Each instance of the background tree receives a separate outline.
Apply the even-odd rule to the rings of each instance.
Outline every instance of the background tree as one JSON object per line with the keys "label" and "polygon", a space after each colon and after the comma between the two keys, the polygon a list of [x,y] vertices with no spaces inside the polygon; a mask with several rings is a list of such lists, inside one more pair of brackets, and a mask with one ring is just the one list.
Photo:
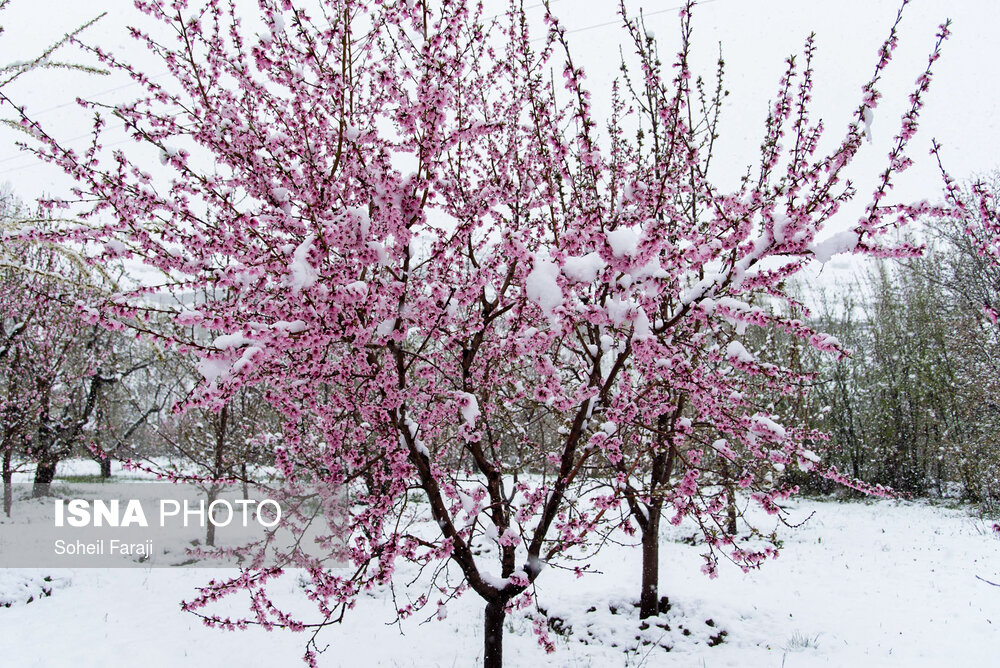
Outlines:
{"label": "background tree", "polygon": [[852,354],[833,363],[815,360],[822,372],[815,393],[823,415],[814,425],[830,434],[829,459],[844,463],[858,479],[892,486],[913,496],[958,494],[989,509],[995,505],[998,469],[996,392],[998,340],[990,309],[1000,284],[989,249],[992,238],[989,234],[990,189],[982,182],[963,191],[951,189],[951,215],[930,217],[921,231],[930,243],[925,257],[881,265],[862,280],[853,295],[829,306],[819,319],[826,330],[835,334]]}
{"label": "background tree", "polygon": [[4,235],[2,274],[3,297],[0,301],[7,351],[3,358],[5,413],[9,419],[5,424],[5,479],[9,482],[12,470],[9,464],[17,442],[24,446],[23,453],[35,463],[35,496],[45,494],[53,478],[58,461],[67,456],[93,426],[92,419],[104,385],[113,382],[108,345],[110,334],[104,329],[81,321],[79,307],[94,300],[93,273],[69,250],[19,239],[8,228]]}
{"label": "background tree", "polygon": [[957,444],[963,442],[962,396],[956,381],[964,362],[955,349],[951,333],[956,321],[948,297],[929,277],[941,260],[936,253],[928,257],[908,261],[905,266],[881,265],[867,276],[856,296],[845,299],[823,318],[840,323],[831,327],[852,354],[831,364],[818,363],[828,371],[816,388],[816,400],[825,408],[816,425],[831,434],[830,457],[839,460],[858,478],[889,486],[908,495],[942,494],[953,475],[949,468],[957,465]]}
{"label": "background tree", "polygon": [[939,271],[935,277],[950,295],[955,315],[951,339],[956,353],[962,361],[961,373],[956,380],[963,394],[963,425],[967,431],[963,439],[968,447],[962,458],[966,493],[994,511],[1000,498],[1000,450],[997,446],[1000,421],[997,398],[1000,394],[998,383],[1000,336],[997,305],[1000,301],[1000,213],[997,206],[1000,178],[996,173],[973,182],[963,190],[943,171],[948,201],[962,212],[961,216],[935,218],[930,224],[933,232],[946,250],[942,255],[944,271]]}

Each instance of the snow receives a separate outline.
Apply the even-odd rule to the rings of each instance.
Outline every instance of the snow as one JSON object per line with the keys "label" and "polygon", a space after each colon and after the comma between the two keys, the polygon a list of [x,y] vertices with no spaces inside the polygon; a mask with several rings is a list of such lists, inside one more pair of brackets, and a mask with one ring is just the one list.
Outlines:
{"label": "snow", "polygon": [[419,427],[417,423],[407,416],[404,420],[404,424],[407,428],[411,438],[414,438],[418,432]]}
{"label": "snow", "polygon": [[213,346],[221,350],[236,348],[247,345],[251,340],[241,334],[227,334],[216,337],[213,342]]}
{"label": "snow", "polygon": [[460,402],[460,411],[467,425],[473,427],[480,414],[480,411],[477,399],[473,394],[465,392],[457,392],[456,395]]}
{"label": "snow", "polygon": [[785,428],[768,417],[763,415],[758,414],[753,417],[753,430],[757,433],[769,433],[780,439],[785,438],[786,434]]}
{"label": "snow", "polygon": [[597,276],[607,265],[597,252],[593,252],[579,257],[573,256],[567,257],[563,266],[563,272],[566,277],[572,281],[580,283],[590,283],[596,280]]}
{"label": "snow", "polygon": [[240,358],[232,366],[231,373],[236,374],[248,372],[253,368],[253,359],[258,353],[262,352],[262,348],[258,346],[248,346],[244,351]]}
{"label": "snow", "polygon": [[[368,240],[371,233],[371,221],[368,209],[364,207],[348,207],[347,212],[357,224],[358,232],[362,240]],[[352,132],[351,127],[345,132]],[[353,130],[356,136],[357,131]]]}
{"label": "snow", "polygon": [[471,517],[477,514],[478,507],[473,497],[458,490],[457,494],[464,512]]}
{"label": "snow", "polygon": [[803,448],[797,452],[798,462],[799,468],[804,471],[809,471],[813,469],[816,464],[820,463],[821,459],[817,454],[810,450]]}
{"label": "snow", "polygon": [[[512,615],[506,624],[504,656],[508,666],[702,666],[752,668],[817,668],[821,666],[904,666],[911,668],[994,665],[1000,603],[997,589],[975,578],[998,580],[998,537],[963,510],[913,502],[836,502],[799,499],[786,504],[794,523],[816,514],[798,530],[781,529],[786,544],[781,557],[746,575],[725,562],[716,581],[699,574],[701,545],[687,545],[693,525],[665,526],[661,534],[661,594],[669,598],[670,608],[642,630],[633,603],[639,584],[639,550],[613,544],[589,562],[594,573],[580,579],[560,569],[546,569],[538,580],[539,605],[573,633],[552,635],[557,651],[547,655],[532,636],[530,610]],[[52,577],[52,594],[4,611],[5,665],[59,668],[122,666],[115,657],[133,657],[140,646],[144,668],[172,668],[179,665],[297,665],[306,638],[302,634],[254,629],[238,632],[213,631],[178,609],[178,600],[195,596],[196,588],[228,570],[106,569],[0,571],[0,592],[27,590]],[[320,667],[471,665],[481,664],[482,602],[472,593],[447,602],[447,618],[437,603],[393,626],[392,593],[388,587],[361,597],[342,623],[323,630],[317,640],[331,649],[319,657]],[[291,573],[277,584],[280,599],[300,601],[302,612],[309,610]],[[724,629],[723,643],[710,648],[707,641]],[[416,576],[414,567],[404,567],[399,583]],[[496,585],[505,579],[486,575]],[[668,654],[658,644],[673,645]]]}
{"label": "snow", "polygon": [[344,286],[345,290],[352,292],[360,296],[364,297],[368,295],[369,285],[364,281],[354,281]]}
{"label": "snow", "polygon": [[871,127],[874,120],[874,111],[869,107],[865,107],[863,113],[864,125],[864,129],[863,131],[867,142],[872,143],[872,134]]}
{"label": "snow", "polygon": [[415,439],[414,446],[418,453],[428,458],[430,457],[430,452],[429,450],[421,439]]}
{"label": "snow", "polygon": [[686,305],[694,302],[710,294],[711,289],[714,287],[719,277],[718,275],[710,275],[696,283],[688,289],[682,291],[679,296],[682,304]]}
{"label": "snow", "polygon": [[374,334],[376,338],[386,337],[393,331],[396,322],[396,318],[388,318],[380,322],[376,328]]}
{"label": "snow", "polygon": [[649,339],[653,336],[649,319],[643,308],[638,306],[633,326],[633,340],[639,341]]}
{"label": "snow", "polygon": [[822,333],[817,336],[816,340],[819,345],[830,347],[835,347],[839,348],[844,347],[838,337],[828,333]]}
{"label": "snow", "polygon": [[785,232],[788,225],[793,222],[792,219],[784,215],[775,215],[773,218],[773,237],[776,244],[783,244],[786,240],[786,236]]}
{"label": "snow", "polygon": [[487,571],[481,573],[481,577],[484,582],[498,590],[504,588],[510,581],[506,578],[501,578]]}
{"label": "snow", "polygon": [[316,235],[310,234],[297,246],[293,254],[292,261],[290,265],[291,279],[291,287],[296,291],[300,291],[308,288],[315,284],[318,276],[316,270],[308,261],[308,256],[311,250]]}
{"label": "snow", "polygon": [[159,157],[161,164],[165,165],[170,162],[170,160],[178,156],[180,151],[175,148],[168,146],[164,146],[161,150]]}
{"label": "snow", "polygon": [[63,578],[55,578],[43,571],[36,571],[32,569],[2,569],[0,573],[0,608],[9,608],[26,604],[52,595],[56,589],[66,586],[68,582]]}
{"label": "snow", "polygon": [[606,309],[608,317],[612,323],[619,325],[623,324],[627,319],[633,304],[632,300],[625,300],[616,297],[608,299]]}
{"label": "snow", "polygon": [[128,249],[127,245],[117,240],[112,239],[104,242],[104,246],[108,249],[116,253],[125,253]]}
{"label": "snow", "polygon": [[284,31],[286,26],[284,18],[280,13],[275,13],[271,15],[273,30],[275,32],[280,32]]}
{"label": "snow", "polygon": [[370,241],[367,245],[375,252],[377,259],[379,265],[389,265],[389,256],[384,247],[380,242]]}
{"label": "snow", "polygon": [[756,360],[752,354],[747,351],[743,344],[738,341],[732,341],[727,346],[725,356],[728,359],[750,364],[754,364]]}
{"label": "snow", "polygon": [[552,318],[554,309],[561,305],[563,301],[563,293],[557,282],[557,278],[559,271],[558,266],[550,260],[536,255],[533,263],[533,267],[526,279],[526,292],[528,299],[540,307],[545,315]]}
{"label": "snow", "polygon": [[272,325],[273,329],[285,331],[291,334],[301,333],[307,329],[307,326],[305,322],[301,320],[297,320],[293,321],[280,321],[276,322]]}
{"label": "snow", "polygon": [[641,236],[641,230],[627,227],[620,227],[605,234],[608,243],[611,248],[613,255],[618,258],[631,257],[637,253],[639,243]]}
{"label": "snow", "polygon": [[810,248],[816,260],[825,265],[830,259],[836,255],[844,253],[853,252],[857,246],[859,241],[857,233],[853,230],[849,230],[838,233],[819,242],[812,244]]}
{"label": "snow", "polygon": [[221,377],[229,373],[232,365],[230,361],[217,359],[206,359],[199,360],[196,366],[198,373],[202,375],[209,384],[213,383]]}
{"label": "snow", "polygon": [[659,259],[654,257],[642,267],[630,271],[629,274],[636,280],[650,279],[648,278],[660,279],[669,277],[669,273],[661,265]]}
{"label": "snow", "polygon": [[711,447],[728,460],[732,461],[736,461],[736,455],[725,439],[718,439],[711,443]]}
{"label": "snow", "polygon": [[722,297],[714,302],[715,306],[724,308],[733,313],[749,313],[753,308],[746,302],[730,297]]}

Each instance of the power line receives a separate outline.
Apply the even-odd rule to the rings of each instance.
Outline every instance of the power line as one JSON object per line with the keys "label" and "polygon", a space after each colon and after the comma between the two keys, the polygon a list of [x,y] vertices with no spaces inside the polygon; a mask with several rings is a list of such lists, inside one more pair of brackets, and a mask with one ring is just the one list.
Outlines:
{"label": "power line", "polygon": [[[102,97],[109,94],[141,85],[140,83],[133,81],[126,84],[89,94],[91,98],[95,98]],[[76,100],[64,103],[31,113],[33,117],[38,117],[65,108],[76,105]],[[150,81],[161,79],[169,75],[170,71],[165,71],[155,75],[146,78]]]}
{"label": "power line", "polygon": [[[573,34],[587,31],[595,29],[613,26],[621,26],[621,16],[613,20],[573,29],[565,30],[564,34]],[[656,10],[651,12],[642,12],[642,17],[646,17],[658,15],[679,10],[687,5],[679,5],[677,6]],[[701,0],[696,4],[700,6],[720,1],[718,0]]]}

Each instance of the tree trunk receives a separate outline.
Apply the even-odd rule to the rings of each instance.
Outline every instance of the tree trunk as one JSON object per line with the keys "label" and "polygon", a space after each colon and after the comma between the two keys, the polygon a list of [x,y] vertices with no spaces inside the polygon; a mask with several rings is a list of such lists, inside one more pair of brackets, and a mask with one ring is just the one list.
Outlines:
{"label": "tree trunk", "polygon": [[108,479],[112,477],[112,461],[111,457],[107,455],[99,461],[100,465],[100,475],[102,479]]}
{"label": "tree trunk", "polygon": [[39,460],[36,468],[32,493],[32,498],[37,498],[49,495],[51,485],[54,479],[56,468],[58,462],[57,458],[48,457]]}
{"label": "tree trunk", "polygon": [[936,484],[937,494],[939,498],[943,498],[944,494],[944,468],[942,459],[938,458],[936,465]]}
{"label": "tree trunk", "polygon": [[737,516],[735,487],[731,473],[728,465],[724,461],[720,463],[723,480],[723,484],[727,492],[727,517],[726,530],[731,536],[735,537],[738,528],[737,521]]}
{"label": "tree trunk", "polygon": [[4,451],[2,471],[3,489],[3,512],[7,517],[11,517],[13,492],[12,479],[13,468],[12,465],[12,453],[10,447]]}
{"label": "tree trunk", "polygon": [[11,515],[12,509],[13,493],[12,476],[9,471],[4,471],[3,476],[3,513],[9,518]]}
{"label": "tree trunk", "polygon": [[485,611],[484,642],[484,668],[502,668],[503,664],[502,650],[503,638],[503,625],[505,618],[505,604],[498,599],[487,603]]}
{"label": "tree trunk", "polygon": [[647,507],[649,515],[648,520],[642,531],[642,580],[640,602],[640,618],[644,619],[659,614],[658,576],[659,572],[659,525],[661,510],[655,507]]}
{"label": "tree trunk", "polygon": [[[206,543],[206,547],[215,547],[216,529],[214,521],[214,513],[208,509],[207,514]],[[208,491],[207,496],[207,504],[206,508],[210,508],[212,503],[218,499],[219,494],[219,490],[217,486],[213,485]]]}

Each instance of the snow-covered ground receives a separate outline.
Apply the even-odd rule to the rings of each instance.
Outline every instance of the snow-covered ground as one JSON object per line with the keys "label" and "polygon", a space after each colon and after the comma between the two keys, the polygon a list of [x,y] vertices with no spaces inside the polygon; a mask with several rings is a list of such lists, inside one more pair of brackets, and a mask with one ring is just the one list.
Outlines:
{"label": "snow-covered ground", "polygon": [[[700,549],[684,539],[694,532],[685,526],[664,528],[661,552],[661,593],[670,597],[670,610],[641,628],[634,605],[639,581],[639,550],[610,546],[590,563],[594,573],[578,579],[571,573],[548,569],[538,580],[539,603],[551,619],[556,652],[547,655],[533,637],[530,618],[517,615],[507,622],[504,657],[508,666],[715,666],[804,668],[810,666],[995,666],[1000,645],[1000,590],[975,577],[1000,582],[1000,534],[964,509],[909,502],[840,502],[800,499],[789,504],[792,522],[815,515],[799,530],[784,529],[785,546],[780,558],[749,574],[725,567],[717,580],[700,575]],[[179,610],[179,600],[193,597],[196,587],[221,574],[218,570],[145,569],[69,571],[0,571],[0,595],[17,602],[0,612],[0,640],[4,666],[141,666],[145,668],[229,665],[252,667],[297,665],[308,635],[277,631],[224,632],[204,628],[197,619]],[[394,625],[387,590],[384,595],[362,597],[342,626],[328,628],[320,635],[321,666],[474,666],[481,660],[482,605],[473,594],[448,604],[445,620],[435,620],[436,606]],[[295,577],[288,578],[280,595],[295,594]]]}

